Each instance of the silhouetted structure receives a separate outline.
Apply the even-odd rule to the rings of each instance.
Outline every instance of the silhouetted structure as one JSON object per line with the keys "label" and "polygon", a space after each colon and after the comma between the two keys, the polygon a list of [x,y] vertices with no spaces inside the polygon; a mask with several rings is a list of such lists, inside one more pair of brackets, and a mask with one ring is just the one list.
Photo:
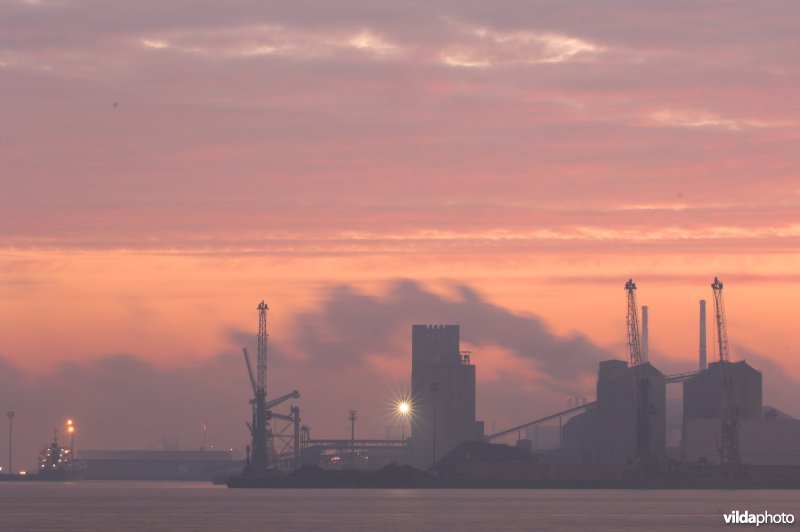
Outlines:
{"label": "silhouetted structure", "polygon": [[[713,463],[719,463],[722,444],[721,422],[724,417],[725,399],[723,367],[725,364],[732,386],[730,410],[736,415],[737,428],[746,443],[739,452],[742,463],[774,463],[778,455],[786,455],[785,451],[774,446],[779,443],[794,440],[794,446],[800,446],[800,442],[796,438],[792,423],[763,423],[762,386],[762,374],[744,361],[736,362],[717,362],[710,363],[707,368],[683,383],[683,408],[684,424],[682,448],[684,461],[692,462],[700,459]],[[788,430],[785,438],[775,438],[768,435],[778,436],[784,430]],[[796,463],[795,459],[786,463]]]}
{"label": "silhouetted structure", "polygon": [[641,349],[641,358],[642,362],[649,362],[649,319],[648,306],[641,306],[642,324]]}
{"label": "silhouetted structure", "polygon": [[729,466],[738,471],[741,461],[739,446],[739,423],[740,415],[735,405],[732,366],[728,364],[730,360],[728,352],[727,326],[725,317],[723,293],[723,284],[716,276],[712,285],[714,296],[717,338],[720,367],[722,378],[722,395],[721,444],[720,448],[721,464]]}
{"label": "silhouetted structure", "polygon": [[[273,408],[292,398],[300,398],[300,393],[296,390],[267,402],[267,320],[266,313],[269,308],[262,300],[257,309],[259,313],[259,330],[257,338],[258,350],[256,372],[254,373],[247,349],[242,349],[253,394],[250,403],[252,407],[252,422],[247,424],[251,434],[251,445],[246,447],[247,455],[243,474],[259,476],[266,474],[270,468],[297,468],[300,463],[300,407],[290,406],[290,414],[282,414],[272,411]],[[286,422],[286,426],[279,430],[275,430],[278,420]],[[284,434],[290,426],[294,427],[290,434]],[[269,427],[271,419],[273,427]]]}
{"label": "silhouetted structure", "polygon": [[[469,353],[460,352],[459,325],[412,325],[412,397],[413,409],[412,430],[413,462],[419,467],[428,467],[432,465],[434,455],[440,457],[462,442],[483,439],[483,424],[475,421],[475,366],[471,364]],[[434,424],[434,411],[436,420]]]}
{"label": "silhouetted structure", "polygon": [[738,419],[760,419],[762,415],[762,374],[744,361],[736,362],[717,362],[710,363],[707,368],[683,383],[683,408],[684,420],[703,419],[722,420],[723,388],[722,364],[729,366],[733,385],[733,407],[737,412]]}
{"label": "silhouetted structure", "polygon": [[699,368],[698,366],[699,371],[705,370],[707,367],[707,356],[706,327],[707,329],[706,320],[706,300],[700,300],[699,305]]}
{"label": "silhouetted structure", "polygon": [[637,368],[629,367],[626,361],[618,360],[600,361],[598,374],[596,407],[569,420],[563,427],[563,449],[581,456],[583,463],[626,464],[637,456],[637,406],[636,395],[642,393],[640,382],[643,377],[647,378],[648,384],[644,403],[648,406],[645,414],[649,417],[647,425],[648,457],[658,457],[666,455],[666,385],[665,376],[649,363],[640,364]]}
{"label": "silhouetted structure", "polygon": [[[644,436],[647,442],[647,456],[663,456],[666,452],[666,382],[663,374],[649,363],[640,364],[637,368],[628,367],[626,362],[612,360],[600,363],[597,387],[597,442],[596,455],[598,463],[611,464],[623,464],[637,454],[637,431],[641,428],[636,415],[648,416],[644,429],[648,432]],[[642,398],[645,412],[637,414],[636,396]],[[647,388],[643,391],[639,383],[645,377],[648,383]]]}
{"label": "silhouetted structure", "polygon": [[397,439],[375,440],[349,439],[306,440],[301,451],[301,459],[302,465],[320,467],[327,469],[376,469],[393,462],[398,463],[403,459],[404,442]]}
{"label": "silhouetted structure", "polygon": [[256,372],[254,376],[246,348],[243,351],[254,397],[251,401],[252,409],[252,423],[248,424],[251,434],[251,446],[248,446],[246,464],[244,473],[252,475],[264,475],[269,467],[268,438],[268,424],[269,416],[266,402],[267,354],[267,328],[266,312],[268,308],[263,300],[257,308],[259,312],[259,328],[257,340],[258,350]]}
{"label": "silhouetted structure", "polygon": [[630,277],[625,286],[628,304],[627,327],[629,363],[634,373],[634,377],[638,391],[633,396],[636,428],[636,455],[640,460],[650,456],[650,431],[649,427],[650,419],[649,412],[651,407],[648,402],[650,381],[648,373],[641,366],[647,360],[642,354],[635,293],[637,289],[636,285]]}

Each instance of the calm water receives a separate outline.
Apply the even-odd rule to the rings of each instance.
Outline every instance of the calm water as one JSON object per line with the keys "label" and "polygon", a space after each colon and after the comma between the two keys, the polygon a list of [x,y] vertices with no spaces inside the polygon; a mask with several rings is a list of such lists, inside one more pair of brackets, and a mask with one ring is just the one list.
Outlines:
{"label": "calm water", "polygon": [[[234,490],[203,483],[107,482],[48,483],[44,482],[4,483],[0,484],[0,530],[283,530],[288,531],[329,530],[340,531],[363,530],[578,530],[591,531],[614,530],[711,530],[750,529],[749,525],[723,525],[722,513],[736,509],[754,512],[792,512],[800,521],[800,491],[704,491],[550,490]],[[800,527],[796,525],[762,526],[758,530],[794,530]]]}

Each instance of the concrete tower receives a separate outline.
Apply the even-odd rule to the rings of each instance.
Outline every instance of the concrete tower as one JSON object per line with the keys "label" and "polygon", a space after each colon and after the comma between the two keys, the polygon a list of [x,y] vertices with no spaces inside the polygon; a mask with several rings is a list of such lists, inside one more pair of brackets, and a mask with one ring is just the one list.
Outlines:
{"label": "concrete tower", "polygon": [[483,426],[475,421],[475,366],[471,364],[469,357],[460,352],[459,325],[412,325],[412,435],[411,442],[414,465],[424,468],[433,465],[434,459],[438,460],[454,447],[465,441],[482,439]]}

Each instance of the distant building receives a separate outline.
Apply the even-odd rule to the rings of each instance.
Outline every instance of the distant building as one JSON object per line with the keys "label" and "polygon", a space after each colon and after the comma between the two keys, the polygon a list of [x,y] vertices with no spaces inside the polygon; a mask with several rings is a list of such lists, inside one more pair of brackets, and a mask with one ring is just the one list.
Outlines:
{"label": "distant building", "polygon": [[[598,431],[597,462],[605,464],[624,464],[636,455],[637,427],[636,412],[637,396],[641,391],[636,379],[637,368],[630,368],[625,361],[611,360],[600,363],[597,387],[597,427]],[[648,380],[647,397],[649,456],[664,456],[666,452],[666,383],[664,375],[649,363],[643,363],[638,369]]]}
{"label": "distant building", "polygon": [[[412,325],[412,458],[416,466],[426,468],[433,464],[434,453],[437,460],[464,441],[479,440],[483,439],[483,424],[476,421],[476,371],[468,355],[460,352],[459,325]],[[434,452],[434,430],[436,447]]]}
{"label": "distant building", "polygon": [[[786,466],[791,465],[800,466],[800,421],[793,419],[742,419],[739,423],[739,444],[742,463],[755,466]],[[694,419],[686,422],[684,446],[683,447],[684,459],[688,462],[705,462],[715,464],[720,462],[720,440],[721,424],[720,420]]]}
{"label": "distant building", "polygon": [[234,459],[232,451],[222,450],[183,451],[177,450],[146,450],[142,451],[114,450],[84,450],[77,453],[78,459],[85,464],[83,478],[90,480],[212,480],[216,475],[237,474],[241,472],[244,462]]}
{"label": "distant building", "polygon": [[[637,434],[636,403],[640,388],[636,379],[637,369],[629,367],[626,361],[619,360],[600,361],[597,385],[597,403],[595,407],[570,419],[563,427],[563,450],[579,455],[583,463],[616,464],[626,464],[636,456]],[[664,375],[649,363],[644,363],[637,370],[648,378],[647,396],[649,456],[664,456],[666,452],[666,383]]]}
{"label": "distant building", "polygon": [[549,450],[554,449],[558,449],[561,444],[558,424],[552,424],[548,425],[538,424],[525,429],[525,436],[531,443],[532,450],[537,451]]}
{"label": "distant building", "polygon": [[[683,383],[683,412],[685,421],[703,419],[710,419],[721,420],[722,398],[722,362],[717,361],[708,365],[708,367]],[[739,419],[761,419],[763,410],[762,397],[762,374],[744,361],[738,362],[724,362],[730,365],[733,385],[733,402]]]}
{"label": "distant building", "polygon": [[596,407],[588,410],[571,418],[563,425],[562,434],[562,446],[563,450],[575,456],[574,461],[584,463],[596,463],[598,431],[597,424],[597,412]]}
{"label": "distant building", "polygon": [[[739,445],[742,462],[752,465],[800,465],[800,422],[772,408],[764,408],[762,396],[763,391],[762,374],[744,361],[723,363],[730,365],[733,388],[733,404],[739,423]],[[720,458],[722,405],[722,361],[709,364],[707,368],[684,383],[684,438],[682,444],[683,459],[689,462],[699,461],[718,464]]]}

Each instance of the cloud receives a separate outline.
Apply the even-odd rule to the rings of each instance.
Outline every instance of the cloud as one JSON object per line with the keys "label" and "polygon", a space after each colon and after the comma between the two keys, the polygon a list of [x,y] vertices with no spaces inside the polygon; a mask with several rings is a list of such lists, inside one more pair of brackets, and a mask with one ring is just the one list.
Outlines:
{"label": "cloud", "polygon": [[62,428],[68,416],[77,420],[76,445],[79,449],[97,448],[132,449],[159,448],[162,437],[179,437],[184,449],[195,449],[202,446],[202,421],[209,421],[209,440],[219,448],[240,447],[246,439],[247,401],[246,376],[239,365],[239,359],[229,355],[188,366],[169,369],[158,368],[133,355],[115,355],[84,363],[62,362],[43,374],[22,373],[6,360],[0,359],[0,405],[5,409],[15,411],[15,454],[17,467],[33,468],[36,456],[42,445],[49,444],[53,429]]}
{"label": "cloud", "polygon": [[264,56],[273,56],[299,60],[324,59],[354,51],[358,51],[368,57],[378,59],[401,55],[403,51],[402,47],[368,29],[342,29],[322,32],[274,24],[263,24],[254,26],[177,31],[160,34],[157,38],[145,38],[140,41],[143,46],[151,49],[195,55],[212,59],[249,58]]}
{"label": "cloud", "polygon": [[[701,235],[717,235],[720,248],[741,237],[757,249],[766,241],[783,248],[785,210],[760,219],[755,232],[741,212],[753,205],[770,206],[794,193],[797,167],[795,124],[799,122],[792,81],[795,71],[788,23],[797,7],[784,2],[769,12],[735,1],[722,13],[704,4],[666,7],[625,1],[602,7],[569,1],[555,7],[506,5],[501,10],[480,1],[424,3],[401,8],[388,2],[347,1],[334,7],[314,0],[285,4],[237,0],[231,7],[177,0],[124,3],[60,2],[42,10],[17,2],[0,3],[0,63],[8,70],[0,89],[7,106],[3,118],[16,133],[5,141],[0,218],[4,241],[23,247],[189,249],[226,253],[249,246],[237,241],[243,233],[268,234],[264,248],[290,248],[292,240],[304,243],[302,252],[327,247],[307,235],[322,234],[342,254],[350,235],[365,235],[350,251],[363,253],[369,239],[388,249],[428,249],[444,242],[496,242],[509,235],[524,246],[551,245],[553,241],[604,243],[659,240],[666,251]],[[631,238],[603,214],[620,204],[669,205],[680,193],[687,210],[663,223],[639,216]],[[719,202],[722,188],[725,206],[710,210],[696,207]]]}
{"label": "cloud", "polygon": [[715,128],[733,131],[740,131],[753,128],[786,127],[794,126],[797,122],[775,121],[776,122],[748,119],[735,119],[722,117],[712,113],[683,111],[662,110],[651,114],[651,119],[658,124],[674,127],[685,128]]}
{"label": "cloud", "polygon": [[351,396],[350,404],[381,401],[387,394],[387,388],[410,388],[410,332],[412,324],[443,323],[460,325],[462,348],[473,351],[472,360],[477,366],[478,390],[478,416],[505,426],[557,410],[562,407],[568,397],[593,395],[595,374],[598,360],[614,356],[579,335],[561,337],[552,333],[538,317],[520,315],[489,302],[475,290],[465,285],[453,285],[451,295],[437,294],[412,281],[399,280],[383,286],[381,294],[364,293],[346,284],[330,287],[317,309],[299,314],[294,321],[292,347],[309,370],[302,373],[304,380],[314,379],[314,371],[326,377],[314,386],[318,394],[323,387],[334,411],[344,411],[348,402],[342,396]]}
{"label": "cloud", "polygon": [[[539,318],[532,316],[521,316],[489,302],[473,289],[465,285],[454,285],[455,297],[449,298],[427,291],[420,284],[407,280],[390,283],[386,297],[361,293],[346,285],[333,286],[318,310],[299,315],[296,322],[296,345],[320,363],[337,366],[342,363],[353,363],[372,353],[382,353],[397,357],[406,355],[411,325],[417,323],[460,323],[462,340],[477,348],[495,346],[508,350],[516,357],[535,366],[545,386],[555,389],[569,389],[578,375],[594,373],[597,361],[612,356],[582,337],[560,338],[551,333]],[[475,360],[482,360],[479,353]]]}
{"label": "cloud", "polygon": [[[478,292],[466,286],[453,286],[453,296],[438,295],[411,281],[397,281],[385,286],[383,295],[370,295],[341,284],[327,289],[318,308],[296,316],[290,325],[290,337],[269,339],[268,385],[270,398],[298,388],[303,418],[318,436],[341,437],[348,408],[359,407],[362,433],[379,437],[391,423],[392,397],[410,385],[410,325],[414,323],[460,323],[463,347],[472,349],[478,376],[479,413],[507,425],[560,407],[565,396],[590,395],[597,361],[611,355],[580,336],[564,338],[549,332],[543,322],[534,316],[521,316],[485,300]],[[0,406],[17,411],[16,430],[19,453],[29,465],[36,449],[68,416],[77,419],[78,443],[81,448],[145,448],[157,445],[162,437],[179,437],[185,449],[201,445],[201,423],[208,420],[210,441],[221,447],[242,447],[248,438],[243,422],[248,418],[249,385],[240,349],[247,346],[255,354],[255,333],[230,329],[226,334],[230,353],[205,360],[184,356],[179,367],[157,367],[134,355],[114,355],[83,363],[61,362],[44,374],[24,373],[0,358]]]}
{"label": "cloud", "polygon": [[[462,348],[471,350],[478,377],[478,416],[490,427],[494,421],[498,430],[561,410],[569,397],[593,397],[598,360],[617,357],[579,335],[561,336],[552,333],[538,316],[520,314],[492,303],[470,286],[452,285],[447,294],[433,292],[412,281],[399,280],[382,286],[380,292],[366,293],[341,283],[323,291],[318,307],[295,316],[282,336],[271,335],[268,347],[268,395],[273,398],[297,388],[303,396],[292,403],[300,406],[303,423],[310,425],[313,437],[344,437],[349,433],[346,412],[355,407],[359,412],[358,434],[363,437],[383,437],[385,427],[393,425],[394,399],[410,387],[410,325],[417,323],[455,323],[461,326]],[[220,448],[242,449],[249,438],[244,423],[249,417],[250,388],[240,349],[246,347],[255,355],[255,332],[230,329],[225,333],[226,353],[210,358],[183,356],[181,365],[155,365],[131,354],[112,355],[85,362],[60,362],[44,373],[25,372],[0,357],[0,408],[15,411],[15,453],[21,465],[32,466],[38,446],[47,443],[53,428],[60,427],[68,416],[76,419],[78,448],[157,449],[163,437],[178,437],[184,449],[202,446],[202,422],[209,422],[208,441]],[[764,373],[765,402],[791,413],[797,383],[777,364],[752,351],[740,348],[736,351]],[[685,365],[653,352],[664,372],[685,372]]]}
{"label": "cloud", "polygon": [[[596,213],[595,222],[580,220],[566,224],[563,216],[544,227],[525,221],[514,227],[511,220],[496,219],[497,227],[446,227],[443,218],[439,218],[440,229],[401,228],[401,222],[390,228],[392,218],[402,213],[377,213],[370,227],[340,231],[327,227],[312,232],[289,228],[280,232],[278,221],[273,231],[252,233],[245,228],[237,234],[209,234],[197,237],[184,233],[168,234],[161,238],[142,238],[147,222],[132,229],[123,215],[106,228],[106,233],[87,236],[69,234],[50,237],[21,237],[13,235],[6,238],[7,252],[14,253],[27,249],[78,252],[92,250],[140,251],[167,255],[230,256],[360,256],[382,253],[445,253],[455,250],[463,253],[487,250],[497,253],[518,253],[544,247],[570,254],[593,251],[601,244],[608,251],[634,244],[648,245],[655,249],[690,252],[702,244],[707,250],[728,248],[734,241],[738,252],[781,251],[800,239],[800,225],[779,219],[777,208],[772,220],[764,224],[754,219],[738,220],[718,225],[701,221],[702,213],[692,222],[669,214],[691,213],[692,208],[642,205],[625,207],[604,213]],[[634,219],[636,211],[646,211],[652,215],[628,227],[623,218]],[[414,222],[418,226],[435,217],[435,211],[420,214]],[[11,273],[0,265],[0,273]],[[113,225],[119,225],[119,231],[112,231]]]}
{"label": "cloud", "polygon": [[560,34],[532,31],[500,31],[485,27],[461,27],[461,33],[467,37],[466,42],[456,42],[445,45],[440,57],[443,63],[450,66],[485,68],[498,65],[562,63],[566,61],[587,59],[604,50],[601,46],[576,37]]}

